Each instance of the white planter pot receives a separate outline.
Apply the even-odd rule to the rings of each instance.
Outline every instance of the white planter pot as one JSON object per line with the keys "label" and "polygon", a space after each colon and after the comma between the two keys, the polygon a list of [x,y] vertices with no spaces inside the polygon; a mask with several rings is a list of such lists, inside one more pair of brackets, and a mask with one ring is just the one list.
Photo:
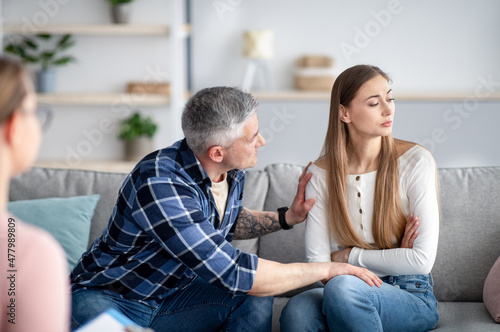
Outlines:
{"label": "white planter pot", "polygon": [[41,70],[36,73],[36,91],[42,93],[50,93],[54,92],[55,88],[55,74],[56,76],[55,70],[49,70]]}
{"label": "white planter pot", "polygon": [[148,154],[153,151],[153,140],[145,136],[141,136],[133,140],[125,142],[125,161],[138,161],[144,157]]}
{"label": "white planter pot", "polygon": [[125,3],[127,4],[122,4],[111,6],[111,14],[113,23],[118,24],[126,24],[130,22],[131,4],[129,3]]}

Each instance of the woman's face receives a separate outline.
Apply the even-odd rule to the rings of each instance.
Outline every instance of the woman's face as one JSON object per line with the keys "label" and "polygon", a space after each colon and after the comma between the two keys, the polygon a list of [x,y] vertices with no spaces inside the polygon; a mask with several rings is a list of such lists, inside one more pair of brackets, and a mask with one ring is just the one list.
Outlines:
{"label": "woman's face", "polygon": [[32,83],[26,78],[26,83],[28,92],[19,110],[15,111],[18,113],[18,118],[17,129],[15,133],[16,137],[15,156],[15,169],[17,172],[21,172],[32,166],[37,157],[41,142],[41,138],[42,136],[40,124],[36,113],[37,107],[36,95],[34,91]]}
{"label": "woman's face", "polygon": [[367,138],[387,136],[392,133],[392,127],[395,109],[394,101],[389,83],[383,76],[378,75],[362,85],[348,107],[340,106],[340,118],[348,124],[349,135],[353,138]]}

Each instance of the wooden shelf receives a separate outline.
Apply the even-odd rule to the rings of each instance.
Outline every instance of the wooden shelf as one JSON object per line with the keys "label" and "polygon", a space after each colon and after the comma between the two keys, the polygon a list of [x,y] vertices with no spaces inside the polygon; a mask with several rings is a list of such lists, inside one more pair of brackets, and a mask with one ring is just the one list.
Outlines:
{"label": "wooden shelf", "polygon": [[47,160],[43,161],[37,161],[34,166],[37,167],[47,168],[66,169],[76,169],[96,171],[110,172],[121,173],[129,173],[135,166],[138,162],[122,161],[83,161],[79,163],[72,165],[67,164],[65,161],[53,160]]}
{"label": "wooden shelf", "polygon": [[[64,34],[87,35],[159,35],[168,36],[170,32],[170,27],[167,25],[145,25],[123,24],[78,24],[56,25],[49,25],[39,28],[35,31],[31,31],[28,29],[21,25],[16,25],[4,24],[3,29],[4,33],[29,34],[36,34],[40,33],[51,34]],[[186,25],[182,28],[187,35],[190,31],[190,25]]]}
{"label": "wooden shelf", "polygon": [[[286,101],[322,101],[330,101],[330,91],[313,91],[291,90],[285,90],[281,91],[260,91],[250,92],[260,101],[275,101],[279,102]],[[469,100],[472,96],[472,94],[462,93],[446,94],[405,94],[399,95],[395,94],[396,101],[441,101],[445,102]],[[494,94],[486,98],[476,98],[480,101],[500,101],[500,94]]]}
{"label": "wooden shelf", "polygon": [[38,102],[42,104],[57,105],[108,105],[128,103],[140,106],[168,106],[170,102],[170,98],[168,95],[152,94],[144,95],[146,94],[108,93],[110,94],[102,93],[52,93],[48,94],[37,94]]}

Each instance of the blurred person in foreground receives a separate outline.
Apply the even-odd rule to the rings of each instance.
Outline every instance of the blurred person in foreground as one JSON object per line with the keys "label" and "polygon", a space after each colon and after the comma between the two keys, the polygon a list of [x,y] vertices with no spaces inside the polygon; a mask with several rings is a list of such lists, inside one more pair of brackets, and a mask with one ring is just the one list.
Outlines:
{"label": "blurred person in foreground", "polygon": [[37,107],[36,96],[31,80],[21,64],[0,57],[0,265],[1,272],[0,285],[0,331],[9,332],[62,332],[69,331],[70,323],[70,289],[67,262],[63,250],[54,238],[45,231],[25,223],[10,214],[7,210],[10,178],[28,169],[35,160],[40,146],[42,133],[40,121],[37,116]]}

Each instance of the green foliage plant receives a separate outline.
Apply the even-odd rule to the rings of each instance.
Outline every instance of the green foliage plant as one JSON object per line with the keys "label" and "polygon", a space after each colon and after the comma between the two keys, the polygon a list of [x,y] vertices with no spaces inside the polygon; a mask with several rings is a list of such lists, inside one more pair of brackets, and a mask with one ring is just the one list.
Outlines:
{"label": "green foliage plant", "polygon": [[122,121],[119,134],[119,138],[126,141],[131,141],[140,136],[145,136],[151,138],[153,137],[157,130],[157,124],[153,121],[151,117],[145,117],[141,116],[139,112],[136,112],[128,118]]}
{"label": "green foliage plant", "polygon": [[43,50],[41,44],[50,42],[53,36],[49,34],[38,34],[34,36],[24,36],[20,41],[8,43],[5,47],[5,52],[19,57],[23,63],[33,63],[41,65],[42,70],[47,70],[52,67],[66,65],[72,62],[76,62],[76,59],[72,56],[60,56],[61,52],[66,50],[71,47],[74,46],[75,42],[70,34],[63,35],[60,38],[52,48]]}
{"label": "green foliage plant", "polygon": [[134,1],[135,0],[109,0],[109,3],[113,6],[119,5],[122,4],[130,3]]}

